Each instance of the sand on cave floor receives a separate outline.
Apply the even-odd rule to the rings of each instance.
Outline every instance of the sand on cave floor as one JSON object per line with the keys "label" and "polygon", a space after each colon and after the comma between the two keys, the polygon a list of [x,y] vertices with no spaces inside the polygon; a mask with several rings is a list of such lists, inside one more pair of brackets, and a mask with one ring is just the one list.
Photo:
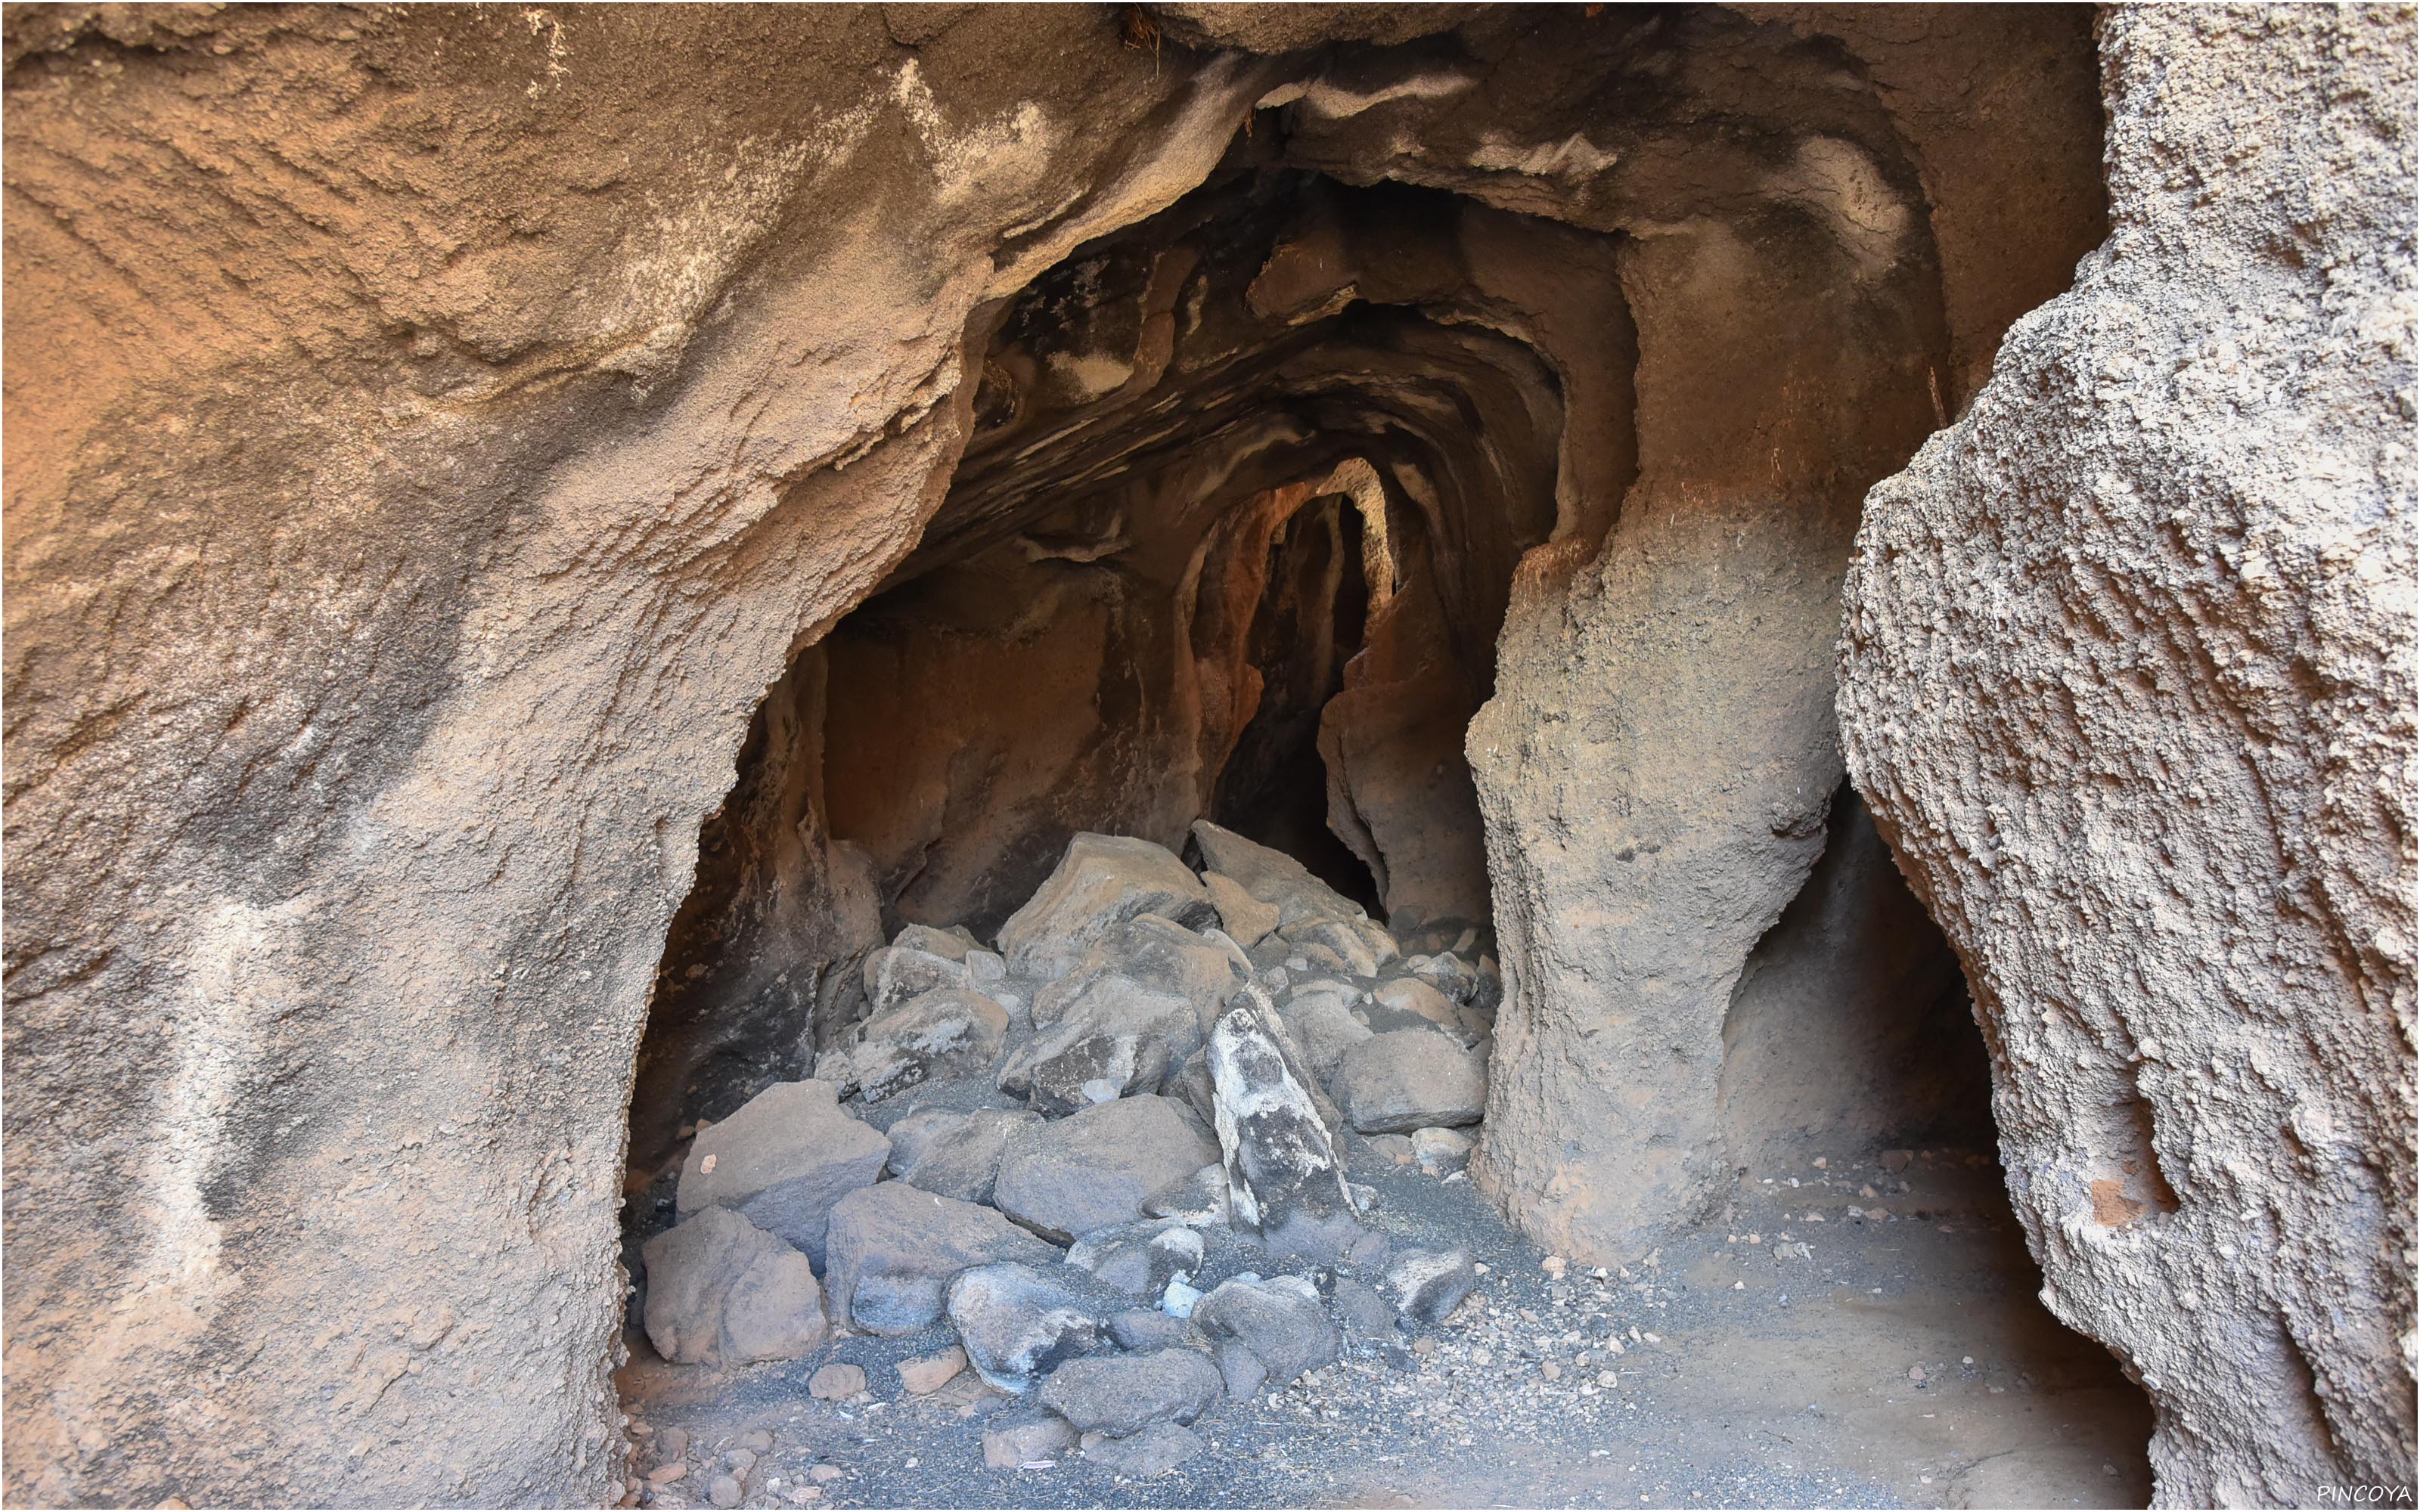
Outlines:
{"label": "sand on cave floor", "polygon": [[[1071,1452],[1035,1471],[985,1468],[982,1418],[1007,1400],[966,1376],[929,1398],[904,1396],[894,1366],[953,1342],[945,1322],[908,1339],[846,1336],[809,1360],[724,1372],[664,1365],[634,1328],[621,1381],[627,1411],[648,1428],[631,1472],[655,1470],[667,1429],[689,1434],[688,1475],[645,1493],[649,1506],[707,1506],[712,1468],[752,1429],[774,1439],[745,1481],[745,1506],[1678,1506],[1810,1505],[2105,1507],[2147,1504],[2149,1405],[2104,1350],[2050,1318],[1993,1158],[1979,1150],[1931,1149],[1896,1176],[1877,1165],[1878,1152],[1807,1149],[1747,1171],[1732,1202],[1700,1228],[1602,1278],[1575,1264],[1559,1282],[1466,1180],[1444,1182],[1356,1149],[1353,1176],[1379,1192],[1373,1222],[1409,1242],[1467,1243],[1488,1273],[1414,1372],[1359,1354],[1275,1395],[1224,1404],[1195,1427],[1210,1448],[1164,1478],[1125,1482]],[[839,1405],[809,1398],[807,1378],[834,1360],[864,1366],[868,1396]],[[1849,1218],[1849,1208],[1889,1211],[1890,1219]]]}

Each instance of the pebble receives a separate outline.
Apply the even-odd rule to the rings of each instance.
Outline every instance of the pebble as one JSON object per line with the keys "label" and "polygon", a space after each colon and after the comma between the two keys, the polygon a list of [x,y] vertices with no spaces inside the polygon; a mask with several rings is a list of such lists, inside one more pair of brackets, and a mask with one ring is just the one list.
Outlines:
{"label": "pebble", "polygon": [[962,1346],[953,1346],[935,1354],[904,1362],[897,1368],[903,1387],[910,1396],[924,1396],[938,1390],[954,1379],[966,1367],[968,1358]]}
{"label": "pebble", "polygon": [[732,1471],[743,1476],[754,1467],[757,1456],[752,1450],[743,1447],[731,1450],[725,1457],[726,1464]]}
{"label": "pebble", "polygon": [[811,1467],[807,1473],[809,1479],[818,1484],[825,1484],[842,1477],[845,1473],[837,1466],[827,1463],[819,1463]]}
{"label": "pebble", "polygon": [[742,1499],[742,1489],[738,1480],[727,1474],[716,1476],[709,1485],[708,1498],[716,1507],[729,1508],[737,1506]]}
{"label": "pebble", "polygon": [[665,1486],[676,1482],[687,1475],[690,1467],[684,1462],[676,1461],[661,1465],[647,1473],[646,1479],[655,1486]]}
{"label": "pebble", "polygon": [[863,1369],[857,1365],[834,1363],[823,1366],[814,1372],[809,1382],[810,1395],[817,1399],[839,1401],[862,1394],[866,1388],[866,1379]]}
{"label": "pebble", "polygon": [[749,1432],[742,1437],[742,1444],[751,1451],[760,1455],[768,1451],[773,1447],[774,1440],[770,1432],[761,1429],[756,1429]]}
{"label": "pebble", "polygon": [[1549,1360],[1541,1365],[1541,1375],[1548,1381],[1559,1381],[1562,1374],[1561,1366]]}
{"label": "pebble", "polygon": [[1540,1261],[1540,1269],[1550,1276],[1557,1278],[1562,1277],[1568,1267],[1568,1260],[1564,1257],[1558,1255],[1548,1255]]}
{"label": "pebble", "polygon": [[1926,1381],[1927,1373],[1921,1365],[1911,1365],[1906,1374],[1909,1381],[1920,1384]]}
{"label": "pebble", "polygon": [[1424,1358],[1434,1356],[1437,1350],[1437,1343],[1433,1337],[1421,1336],[1414,1341],[1411,1347],[1413,1352]]}
{"label": "pebble", "polygon": [[666,1459],[676,1459],[685,1455],[690,1438],[684,1428],[675,1427],[663,1432],[659,1447],[659,1454]]}

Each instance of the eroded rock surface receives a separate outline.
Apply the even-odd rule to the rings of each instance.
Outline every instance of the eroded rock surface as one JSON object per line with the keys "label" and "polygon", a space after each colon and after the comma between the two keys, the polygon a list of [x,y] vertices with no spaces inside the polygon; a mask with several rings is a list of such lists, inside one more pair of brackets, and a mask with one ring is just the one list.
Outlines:
{"label": "eroded rock surface", "polygon": [[2412,55],[2410,10],[2210,8],[2118,10],[2104,23],[2112,233],[2069,293],[2017,324],[1972,411],[1870,497],[1849,594],[1839,706],[1853,777],[1966,966],[1994,1053],[1995,1109],[2012,1191],[2060,1318],[2115,1349],[2161,1408],[2151,1454],[2164,1503],[2237,1504],[2308,1500],[2318,1485],[2412,1479],[2413,603]]}

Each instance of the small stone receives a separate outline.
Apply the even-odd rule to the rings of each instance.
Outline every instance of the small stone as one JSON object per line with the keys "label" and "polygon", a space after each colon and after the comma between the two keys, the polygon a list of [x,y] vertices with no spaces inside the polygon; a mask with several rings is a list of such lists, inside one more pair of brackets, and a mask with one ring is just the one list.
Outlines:
{"label": "small stone", "polygon": [[730,1451],[725,1457],[726,1465],[737,1473],[744,1477],[755,1466],[756,1457],[754,1452],[743,1446]]}
{"label": "small stone", "polygon": [[1109,1439],[1085,1446],[1085,1458],[1115,1474],[1140,1479],[1154,1478],[1170,1473],[1205,1448],[1203,1441],[1187,1427],[1170,1422],[1154,1423],[1130,1437]]}
{"label": "small stone", "polygon": [[1911,1365],[1907,1373],[1907,1379],[1914,1382],[1920,1384],[1926,1381],[1927,1374],[1922,1365]]}
{"label": "small stone", "polygon": [[1412,1154],[1425,1174],[1441,1177],[1466,1170],[1476,1142],[1468,1135],[1456,1130],[1432,1127],[1416,1131],[1409,1138]]}
{"label": "small stone", "polygon": [[1544,1380],[1551,1381],[1559,1381],[1562,1374],[1561,1367],[1555,1362],[1549,1361],[1541,1365],[1541,1373]]}
{"label": "small stone", "polygon": [[1551,1277],[1559,1278],[1565,1273],[1568,1264],[1566,1257],[1557,1255],[1548,1255],[1540,1261],[1540,1269]]}
{"label": "small stone", "polygon": [[657,1486],[670,1485],[685,1477],[690,1471],[686,1462],[675,1461],[658,1467],[647,1473],[646,1480]]}
{"label": "small stone", "polygon": [[658,1452],[666,1459],[676,1459],[684,1456],[690,1443],[690,1436],[686,1429],[676,1427],[663,1432]]}
{"label": "small stone", "polygon": [[852,1364],[835,1363],[822,1366],[814,1373],[809,1381],[810,1395],[816,1399],[836,1401],[845,1400],[866,1391],[866,1378],[862,1367]]}
{"label": "small stone", "polygon": [[1437,1350],[1437,1343],[1433,1337],[1423,1336],[1416,1339],[1411,1347],[1413,1352],[1424,1358],[1434,1356]]}
{"label": "small stone", "polygon": [[1486,1271],[1484,1265],[1474,1265],[1467,1251],[1458,1248],[1447,1251],[1398,1250],[1383,1271],[1381,1289],[1404,1316],[1430,1324],[1440,1322],[1477,1288],[1477,1275]]}
{"label": "small stone", "polygon": [[742,1489],[738,1480],[727,1474],[715,1476],[709,1484],[708,1498],[716,1507],[729,1508],[737,1506],[742,1499]]}
{"label": "small stone", "polygon": [[963,1347],[954,1345],[939,1352],[904,1362],[897,1368],[904,1391],[912,1396],[924,1396],[938,1390],[958,1375],[966,1367],[967,1356]]}
{"label": "small stone", "polygon": [[748,1431],[743,1437],[742,1443],[745,1447],[760,1455],[768,1451],[773,1447],[774,1440],[770,1432],[761,1429]]}
{"label": "small stone", "polygon": [[1056,1413],[1036,1408],[1024,1408],[996,1415],[983,1432],[985,1464],[991,1469],[1011,1470],[1049,1459],[1053,1455],[1078,1445],[1079,1436],[1074,1427]]}
{"label": "small stone", "polygon": [[1881,1154],[1880,1163],[1885,1170],[1894,1174],[1904,1171],[1913,1160],[1913,1151],[1902,1149],[1885,1150]]}

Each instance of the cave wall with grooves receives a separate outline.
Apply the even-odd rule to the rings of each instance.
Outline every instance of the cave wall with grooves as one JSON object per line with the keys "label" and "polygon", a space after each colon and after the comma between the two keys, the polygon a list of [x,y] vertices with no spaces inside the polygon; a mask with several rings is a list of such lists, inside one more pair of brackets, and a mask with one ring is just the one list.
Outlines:
{"label": "cave wall with grooves", "polygon": [[[2102,108],[2113,186],[2144,181],[2176,108],[2150,82],[2221,49],[2242,79],[2279,58],[2409,101],[2365,38],[2410,35],[2409,11],[2337,11],[2274,32],[2057,8],[1164,7],[469,9],[10,8],[7,12],[7,1494],[20,1501],[550,1504],[611,1497],[626,1456],[611,1383],[622,1303],[615,1212],[642,1108],[783,1071],[847,1014],[856,957],[900,919],[995,917],[1077,826],[1175,839],[1211,806],[1269,686],[1251,631],[1271,602],[1361,631],[1317,720],[1327,827],[1404,917],[1492,916],[1507,978],[1478,1179],[1528,1234],[1577,1257],[1623,1258],[1721,1194],[1727,1064],[1782,985],[1829,969],[1818,903],[1874,876],[1871,846],[1819,871],[1845,763],[1994,1022],[2058,956],[2134,949],[2154,926],[2120,912],[2008,934],[1931,805],[1940,776],[1890,736],[1902,616],[1956,605],[1944,638],[1990,639],[1990,580],[1908,587],[1883,569],[1878,519],[1962,495],[1947,458],[2025,420],[2002,335],[2103,239]],[[2295,1345],[2226,1359],[2241,1396],[2149,1367],[2163,1496],[2186,1501],[2314,1464],[2409,1481],[2410,1275],[2328,1262],[2341,1337],[2279,1291],[2169,1285],[2130,1311],[2091,1303],[2107,1262],[2059,1227],[2067,1066],[1991,1040],[2010,1180],[2064,1315],[2133,1361],[2180,1308]],[[2409,911],[2368,921],[2368,954],[2304,959],[2313,1013],[2409,1101]],[[2356,1178],[2370,1103],[2330,1103],[2293,1127],[2343,1203],[2293,1209],[2295,1254],[2410,1237],[2410,1161]],[[2409,814],[2396,841],[2299,858],[2297,875],[2410,890]],[[2061,442],[2078,477],[2142,474],[2126,437],[2080,424]],[[1319,534],[1337,549],[1272,599],[1270,541]],[[2195,1103],[2198,1132],[2264,1138],[2267,1107]],[[2263,106],[2286,136],[2350,106],[2283,90]],[[2410,670],[2410,621],[2356,605],[2385,665]],[[2394,256],[2391,230],[2350,217],[2337,250]],[[2244,1203],[2311,1173],[2257,1168],[2226,1194]],[[2236,209],[2236,228],[2286,225],[2285,193]],[[2408,309],[2385,384],[2410,413]],[[2275,339],[2328,365],[2318,325]],[[1851,655],[1834,656],[1853,556]]]}

